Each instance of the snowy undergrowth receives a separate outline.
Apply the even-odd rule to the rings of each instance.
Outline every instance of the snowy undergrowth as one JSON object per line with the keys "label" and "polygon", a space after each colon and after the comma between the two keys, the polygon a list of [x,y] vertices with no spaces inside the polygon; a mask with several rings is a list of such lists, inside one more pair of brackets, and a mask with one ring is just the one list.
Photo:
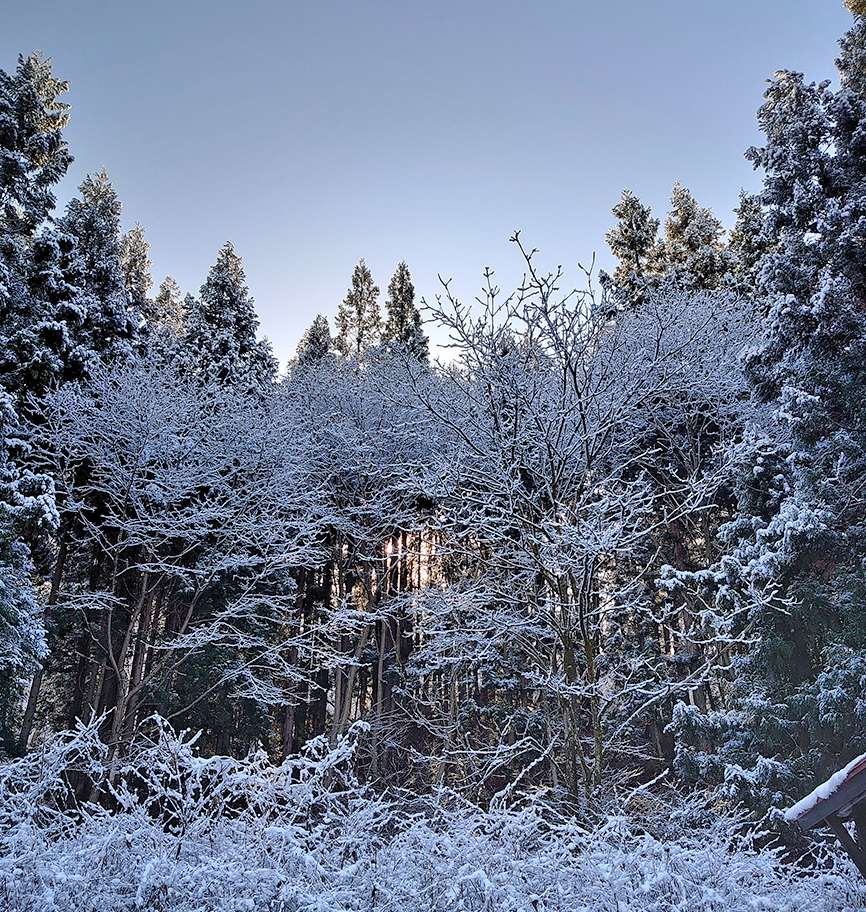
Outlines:
{"label": "snowy undergrowth", "polygon": [[[357,724],[333,751],[318,739],[302,755],[274,768],[262,754],[242,760],[197,757],[193,738],[176,735],[164,722],[154,719],[152,736],[114,770],[93,726],[62,736],[40,751],[0,767],[0,907],[12,912],[35,910],[102,912],[109,910],[251,910],[274,912],[357,910],[511,912],[564,912],[792,910],[822,911],[866,908],[866,891],[844,859],[819,872],[796,872],[769,853],[752,850],[734,821],[718,820],[697,828],[671,822],[655,835],[616,814],[591,831],[536,804],[484,811],[447,792],[431,798],[379,797],[357,783],[351,768],[355,747],[365,728]],[[112,799],[99,805],[80,800],[91,783]]]}

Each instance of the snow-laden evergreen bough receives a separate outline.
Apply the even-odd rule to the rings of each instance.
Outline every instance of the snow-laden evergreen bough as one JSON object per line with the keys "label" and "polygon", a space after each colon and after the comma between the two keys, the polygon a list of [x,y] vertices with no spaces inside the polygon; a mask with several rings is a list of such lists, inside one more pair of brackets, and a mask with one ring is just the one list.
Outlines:
{"label": "snow-laden evergreen bough", "polygon": [[847,860],[824,855],[812,869],[796,868],[742,833],[741,821],[663,807],[663,815],[639,823],[623,812],[600,819],[591,829],[526,796],[509,806],[495,801],[487,811],[447,790],[421,798],[404,795],[377,796],[354,776],[354,754],[368,727],[359,722],[332,748],[317,738],[301,754],[273,767],[262,752],[243,759],[198,756],[194,736],[176,734],[161,718],[150,722],[150,738],[137,743],[121,765],[113,764],[95,723],[64,734],[39,751],[0,767],[0,901],[9,912],[36,910],[300,910],[459,910],[517,912],[536,910],[815,910],[857,909],[866,906],[866,889]]}

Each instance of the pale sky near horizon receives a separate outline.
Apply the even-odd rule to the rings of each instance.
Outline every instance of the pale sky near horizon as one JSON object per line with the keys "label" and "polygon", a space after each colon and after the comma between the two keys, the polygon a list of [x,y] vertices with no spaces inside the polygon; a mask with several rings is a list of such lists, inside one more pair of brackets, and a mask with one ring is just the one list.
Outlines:
{"label": "pale sky near horizon", "polygon": [[462,300],[474,298],[488,265],[507,291],[521,279],[519,257],[507,238],[518,228],[529,246],[539,247],[541,266],[563,266],[572,285],[582,284],[577,263],[613,266],[603,238],[622,190],[629,187],[663,219],[673,181],[678,180],[730,228],[740,189],[757,190],[761,180],[742,156],[747,147],[761,142],[755,119],[767,78],[780,68],[804,72],[809,80],[834,79],[837,42],[852,21],[840,0],[538,0],[282,0],[173,0],[29,0],[25,3],[0,0],[0,69],[14,70],[18,54],[39,49],[52,58],[56,77],[70,80],[71,122],[65,134],[75,161],[57,196],[64,205],[86,174],[106,167],[124,205],[124,229],[140,221],[147,231],[156,286],[168,274],[196,294],[221,245],[230,238],[242,259],[262,326],[283,366],[317,312],[333,320],[359,258],[365,258],[383,294],[399,260],[407,261],[419,296],[434,297],[441,274]]}

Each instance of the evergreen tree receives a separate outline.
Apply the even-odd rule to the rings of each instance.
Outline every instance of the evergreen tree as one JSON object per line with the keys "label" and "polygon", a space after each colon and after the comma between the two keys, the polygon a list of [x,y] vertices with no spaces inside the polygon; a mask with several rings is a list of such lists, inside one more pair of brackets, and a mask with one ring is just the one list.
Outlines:
{"label": "evergreen tree", "polygon": [[844,6],[856,17],[861,17],[866,16],[866,0],[845,0]]}
{"label": "evergreen tree", "polygon": [[734,210],[737,218],[730,236],[729,248],[735,264],[735,271],[739,280],[747,290],[755,286],[755,268],[766,250],[766,246],[763,240],[763,210],[758,196],[741,191],[739,207]]}
{"label": "evergreen tree", "polygon": [[629,190],[624,191],[620,202],[612,211],[619,221],[618,226],[606,234],[607,243],[619,262],[612,278],[619,301],[628,308],[638,307],[651,289],[658,289],[664,281],[677,287],[699,290],[716,290],[731,276],[736,264],[734,253],[723,243],[724,228],[709,208],[700,207],[688,189],[675,182],[670,199],[671,207],[665,220],[663,238],[658,240],[659,221],[651,218],[651,208],[642,204]]}
{"label": "evergreen tree", "polygon": [[17,69],[11,76],[0,69],[0,234],[30,237],[56,206],[53,187],[65,174],[73,159],[61,132],[69,122],[68,105],[58,99],[68,88],[68,82],[58,80],[52,75],[50,58],[43,60],[38,52],[25,57],[19,56]]}
{"label": "evergreen tree", "polygon": [[174,335],[179,335],[182,331],[184,323],[184,303],[180,287],[173,277],[167,276],[160,285],[156,295],[150,305],[148,313],[148,320],[157,328],[165,327],[170,329]]}
{"label": "evergreen tree", "polygon": [[217,259],[201,289],[199,301],[188,300],[184,334],[181,340],[181,357],[190,369],[206,378],[250,390],[263,388],[272,381],[276,373],[277,365],[267,340],[257,341],[256,334],[259,324],[247,286],[241,259],[235,252],[229,240],[220,250]]}
{"label": "evergreen tree", "polygon": [[382,326],[378,298],[381,290],[373,283],[370,271],[363,258],[353,270],[352,283],[344,300],[340,305],[336,321],[338,333],[334,343],[336,349],[345,355],[360,354],[380,341]]}
{"label": "evergreen tree", "polygon": [[16,466],[8,451],[8,440],[21,432],[9,395],[0,390],[0,748],[11,748],[17,714],[21,701],[23,679],[46,653],[45,632],[39,603],[33,585],[33,569],[26,540],[33,542],[56,530],[58,521],[54,497],[54,485],[50,478]]}
{"label": "evergreen tree", "polygon": [[154,364],[170,364],[180,358],[179,341],[183,334],[185,322],[185,305],[179,285],[170,275],[163,280],[154,298],[145,298],[143,313],[144,321],[141,327],[141,334],[147,359]]}
{"label": "evergreen tree", "polygon": [[646,286],[647,276],[653,272],[658,255],[658,236],[659,221],[651,217],[651,207],[643,205],[630,190],[624,190],[619,203],[611,211],[618,221],[617,226],[606,233],[606,242],[619,262],[612,277],[627,306],[635,306],[642,299]]}
{"label": "evergreen tree", "polygon": [[30,394],[38,393],[59,372],[68,343],[66,321],[56,311],[58,302],[66,295],[66,283],[59,265],[60,250],[55,238],[40,229],[56,205],[52,187],[63,177],[72,160],[61,132],[68,122],[68,106],[59,100],[69,85],[53,77],[50,62],[35,54],[19,59],[17,70],[10,76],[0,69],[0,380],[20,404]]}
{"label": "evergreen tree", "polygon": [[60,264],[70,294],[66,310],[77,317],[78,325],[73,327],[72,334],[75,345],[67,366],[68,375],[72,377],[87,375],[95,359],[113,359],[127,354],[136,338],[139,318],[132,310],[121,260],[123,241],[120,225],[121,203],[104,169],[98,173],[89,175],[79,187],[80,197],[72,200],[59,224],[60,231],[72,239],[72,245],[65,238],[57,238],[62,253]]}
{"label": "evergreen tree", "polygon": [[401,261],[388,285],[388,297],[386,304],[388,314],[383,333],[383,341],[397,344],[420,360],[426,360],[428,356],[428,340],[422,329],[421,316],[414,302],[415,291],[407,264]]}
{"label": "evergreen tree", "polygon": [[58,100],[68,85],[52,76],[50,62],[36,54],[21,59],[13,77],[0,71],[0,344],[0,370],[4,385],[15,397],[20,409],[27,397],[40,395],[50,384],[86,376],[97,358],[113,358],[129,350],[135,338],[138,320],[125,284],[121,261],[120,202],[104,171],[87,177],[59,223],[47,223],[54,205],[53,185],[63,176],[72,160],[61,134],[68,121],[68,106]]}
{"label": "evergreen tree", "polygon": [[148,310],[148,293],[153,286],[153,280],[150,274],[149,244],[145,238],[145,229],[136,221],[134,228],[122,236],[120,265],[128,300],[128,304],[135,314],[144,317]]}
{"label": "evergreen tree", "polygon": [[7,280],[0,283],[0,374],[4,388],[12,394],[19,408],[29,396],[40,394],[48,386],[66,374],[65,367],[73,346],[72,331],[81,322],[79,311],[69,302],[74,290],[65,278],[62,260],[75,241],[52,227],[42,231],[24,245],[18,245],[7,235],[6,251],[12,255],[0,266]]}
{"label": "evergreen tree", "polygon": [[793,791],[811,786],[866,747],[866,715],[849,696],[866,667],[866,498],[866,247],[866,25],[860,17],[840,43],[840,91],[831,94],[827,82],[807,84],[800,72],[776,72],[758,114],[766,145],[748,150],[747,156],[766,175],[758,200],[741,208],[742,236],[754,255],[755,294],[764,318],[763,336],[749,350],[745,365],[764,411],[737,451],[740,464],[737,516],[721,531],[729,553],[715,569],[716,598],[757,637],[748,660],[740,665],[741,690],[735,714],[713,730],[712,720],[682,717],[682,732],[691,732],[696,769],[709,745],[719,745],[724,759],[738,765],[759,761],[754,773],[718,772],[764,802],[776,802],[793,772],[805,779]]}
{"label": "evergreen tree", "polygon": [[731,270],[732,260],[722,241],[724,230],[720,221],[715,217],[710,209],[700,207],[688,189],[675,182],[670,199],[671,207],[664,224],[664,239],[655,271],[671,276],[682,286],[709,290],[719,287],[725,275]]}
{"label": "evergreen tree", "polygon": [[296,352],[296,361],[298,365],[303,366],[317,363],[330,356],[333,344],[327,318],[319,314],[305,331],[298,344]]}

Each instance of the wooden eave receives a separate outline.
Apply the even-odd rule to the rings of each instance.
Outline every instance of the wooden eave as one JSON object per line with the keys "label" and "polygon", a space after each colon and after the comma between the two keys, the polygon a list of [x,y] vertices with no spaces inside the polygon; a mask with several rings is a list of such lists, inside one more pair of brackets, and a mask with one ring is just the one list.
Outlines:
{"label": "wooden eave", "polygon": [[[866,878],[866,799],[866,755],[852,767],[833,793],[826,798],[818,798],[813,805],[791,821],[799,825],[803,830],[807,830],[825,821],[832,829],[837,838],[862,875]],[[842,819],[854,819],[856,838],[848,831]]]}
{"label": "wooden eave", "polygon": [[813,807],[806,811],[794,820],[802,829],[809,829],[827,818],[834,813],[843,817],[851,816],[847,811],[866,797],[866,757],[854,767],[832,795],[825,799],[818,799]]}

